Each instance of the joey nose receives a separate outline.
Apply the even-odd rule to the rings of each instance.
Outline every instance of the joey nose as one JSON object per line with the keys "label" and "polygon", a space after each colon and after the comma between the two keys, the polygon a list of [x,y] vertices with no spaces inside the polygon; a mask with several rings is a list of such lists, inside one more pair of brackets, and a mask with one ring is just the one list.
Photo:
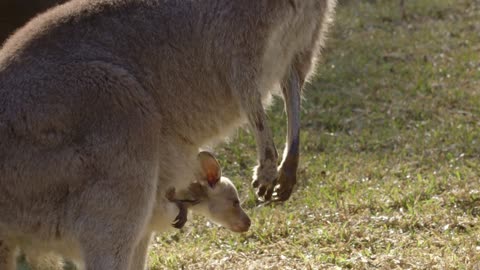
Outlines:
{"label": "joey nose", "polygon": [[251,223],[251,219],[247,217],[245,223],[245,225],[248,231],[249,227],[250,229]]}
{"label": "joey nose", "polygon": [[230,230],[234,232],[240,233],[247,232],[249,229],[251,225],[251,221],[249,217],[248,216],[244,218],[242,218],[235,224],[230,227]]}
{"label": "joey nose", "polygon": [[249,217],[245,217],[247,218],[244,218],[243,223],[240,227],[241,228],[241,232],[245,232],[248,231],[251,225],[251,221]]}

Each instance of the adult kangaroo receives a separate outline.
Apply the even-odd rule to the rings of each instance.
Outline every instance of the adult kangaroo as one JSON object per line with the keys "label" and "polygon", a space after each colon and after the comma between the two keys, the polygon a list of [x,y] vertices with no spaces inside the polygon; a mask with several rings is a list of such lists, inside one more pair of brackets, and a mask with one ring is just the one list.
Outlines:
{"label": "adult kangaroo", "polygon": [[[269,199],[285,200],[289,198],[296,180],[299,152],[299,117],[301,88],[312,70],[335,6],[335,0],[72,0],[35,18],[6,41],[0,53],[0,240],[3,234],[33,237],[39,241],[57,241],[59,246],[75,247],[86,263],[87,269],[129,269],[132,253],[146,229],[152,210],[158,185],[185,188],[191,179],[198,147],[217,141],[245,122],[252,128],[257,144],[259,164],[256,168],[253,184],[259,197]],[[263,107],[273,93],[283,93],[288,121],[287,143],[282,161],[277,172],[277,154]],[[171,181],[157,182],[159,174],[166,175]]]}

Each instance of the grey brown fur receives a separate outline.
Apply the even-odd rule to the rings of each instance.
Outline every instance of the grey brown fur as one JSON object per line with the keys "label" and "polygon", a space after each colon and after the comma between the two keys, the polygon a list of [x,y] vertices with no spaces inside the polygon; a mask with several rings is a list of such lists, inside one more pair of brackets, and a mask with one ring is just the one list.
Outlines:
{"label": "grey brown fur", "polygon": [[[134,251],[147,229],[159,187],[181,189],[187,187],[194,166],[197,149],[202,145],[215,143],[244,123],[249,123],[257,143],[259,165],[256,169],[254,185],[260,196],[270,200],[276,184],[277,198],[283,201],[290,196],[296,179],[299,151],[299,120],[300,90],[312,70],[335,6],[335,0],[73,0],[34,19],[10,38],[0,51],[0,235],[48,243],[60,250],[71,247],[85,260],[87,269],[129,269]],[[283,94],[287,111],[288,123],[287,144],[277,173],[277,154],[263,108],[273,93]]]}

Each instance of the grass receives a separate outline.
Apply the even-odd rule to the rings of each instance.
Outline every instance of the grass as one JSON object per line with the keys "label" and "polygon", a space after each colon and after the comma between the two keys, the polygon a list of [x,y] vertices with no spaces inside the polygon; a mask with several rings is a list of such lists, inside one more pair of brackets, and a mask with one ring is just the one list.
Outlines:
{"label": "grass", "polygon": [[[216,148],[226,174],[232,177],[239,188],[253,222],[252,231],[238,236],[196,217],[180,232],[158,236],[151,250],[150,263],[153,269],[446,269],[472,269],[480,267],[480,133],[480,1],[464,0],[428,0],[406,1],[407,18],[403,19],[397,1],[372,1],[344,1],[338,6],[336,21],[316,77],[307,88],[303,107],[301,163],[298,188],[288,203],[257,208],[250,186],[251,169],[255,163],[255,146],[252,136],[246,131],[239,131],[230,142]],[[279,147],[283,146],[285,115],[280,101],[270,111],[270,118]]]}
{"label": "grass", "polygon": [[[217,227],[198,217],[191,218],[185,229],[174,233],[158,235],[150,251],[150,264],[153,269],[417,269],[480,269],[480,91],[480,2],[476,0],[426,0],[406,1],[406,18],[402,18],[398,1],[386,0],[354,1],[344,1],[338,6],[336,20],[316,77],[307,88],[303,105],[301,163],[298,188],[288,203],[258,207],[250,187],[251,169],[255,163],[255,148],[253,137],[246,130],[240,130],[229,142],[216,148],[225,172],[236,183],[253,222],[251,230],[244,234],[235,234]],[[282,149],[285,130],[285,115],[280,101],[270,109],[270,119],[278,145]]]}

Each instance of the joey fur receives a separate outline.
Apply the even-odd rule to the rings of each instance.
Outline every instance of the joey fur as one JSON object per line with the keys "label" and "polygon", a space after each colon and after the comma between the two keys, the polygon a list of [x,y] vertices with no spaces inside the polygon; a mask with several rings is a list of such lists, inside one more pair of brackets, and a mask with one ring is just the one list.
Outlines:
{"label": "joey fur", "polygon": [[[205,217],[211,221],[231,231],[239,233],[246,232],[250,228],[251,222],[250,218],[241,207],[237,190],[231,180],[222,176],[221,168],[215,157],[210,153],[204,151],[199,153],[198,158],[200,167],[196,174],[196,181],[193,182],[185,189],[177,191],[168,189],[165,197],[159,194],[158,196],[178,203],[183,204],[184,209],[189,209],[196,215],[200,215]],[[177,210],[171,207],[171,204],[161,204],[157,203],[149,225],[149,230],[137,246],[134,257],[131,269],[144,269],[147,264],[147,251],[151,236],[155,232],[163,232],[172,228],[171,225],[176,223],[178,216],[186,214],[181,212],[177,214]],[[174,221],[175,214],[177,216]]]}
{"label": "joey fur", "polygon": [[[72,0],[36,17],[7,40],[0,51],[0,237],[26,238],[52,244],[61,250],[70,246],[85,262],[87,269],[129,269],[135,248],[145,235],[154,207],[157,187],[183,189],[188,186],[199,146],[216,143],[244,123],[248,123],[256,139],[258,161],[253,182],[261,198],[270,199],[275,190],[279,200],[287,200],[295,184],[299,153],[299,110],[301,89],[313,69],[335,6],[335,0],[97,0]],[[288,118],[287,142],[282,161],[277,170],[277,154],[263,106],[267,104],[272,94],[283,94]],[[162,182],[158,181],[160,175],[165,176]]]}

